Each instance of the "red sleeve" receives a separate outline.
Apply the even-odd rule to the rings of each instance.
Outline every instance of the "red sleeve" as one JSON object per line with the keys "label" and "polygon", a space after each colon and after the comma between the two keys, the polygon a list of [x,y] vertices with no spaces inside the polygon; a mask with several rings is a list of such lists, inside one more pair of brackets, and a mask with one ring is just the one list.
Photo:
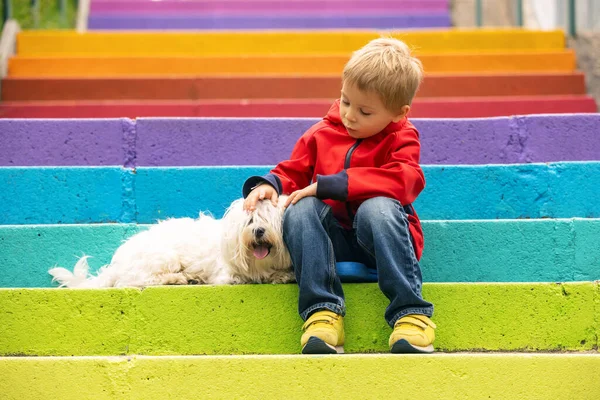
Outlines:
{"label": "red sleeve", "polygon": [[281,194],[289,194],[296,190],[303,189],[311,183],[315,164],[316,152],[315,144],[312,139],[314,132],[313,128],[304,134],[296,143],[289,159],[281,162],[269,172],[278,176],[282,187]]}
{"label": "red sleeve", "polygon": [[398,141],[396,148],[391,152],[385,164],[380,167],[360,167],[347,169],[348,181],[348,201],[362,200],[379,196],[394,198],[404,205],[413,203],[425,186],[425,177],[419,164],[420,154],[420,145],[417,132],[411,129],[402,132],[402,139]]}

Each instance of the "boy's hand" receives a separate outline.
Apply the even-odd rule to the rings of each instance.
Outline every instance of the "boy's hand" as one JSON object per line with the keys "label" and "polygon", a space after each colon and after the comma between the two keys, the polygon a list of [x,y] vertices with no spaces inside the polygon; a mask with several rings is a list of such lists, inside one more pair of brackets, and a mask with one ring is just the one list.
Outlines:
{"label": "boy's hand", "polygon": [[317,182],[316,182],[308,186],[303,189],[295,191],[289,196],[284,206],[285,209],[291,204],[296,204],[301,198],[312,196],[316,196],[317,192]]}
{"label": "boy's hand", "polygon": [[244,201],[243,208],[246,211],[254,211],[256,208],[256,203],[261,200],[266,199],[270,199],[273,205],[276,207],[278,202],[278,194],[276,190],[270,184],[266,183],[262,183],[253,189]]}

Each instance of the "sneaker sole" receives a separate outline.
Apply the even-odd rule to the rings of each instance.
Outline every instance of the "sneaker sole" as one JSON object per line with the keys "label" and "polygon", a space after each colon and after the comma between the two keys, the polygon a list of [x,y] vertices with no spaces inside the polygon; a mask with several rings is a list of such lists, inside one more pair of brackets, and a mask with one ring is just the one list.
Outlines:
{"label": "sneaker sole", "polygon": [[320,338],[313,336],[312,335],[302,349],[302,354],[342,354],[344,351],[342,346],[333,346],[328,344]]}
{"label": "sneaker sole", "polygon": [[433,353],[434,349],[433,345],[431,344],[425,347],[417,346],[410,344],[406,339],[401,339],[394,343],[391,349],[391,353],[398,354],[406,354],[427,353],[425,354]]}

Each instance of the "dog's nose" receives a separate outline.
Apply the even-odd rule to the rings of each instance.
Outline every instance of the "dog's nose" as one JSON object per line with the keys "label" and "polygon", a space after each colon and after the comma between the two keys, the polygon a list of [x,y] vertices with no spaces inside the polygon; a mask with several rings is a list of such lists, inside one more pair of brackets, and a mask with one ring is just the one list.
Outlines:
{"label": "dog's nose", "polygon": [[265,233],[265,229],[263,228],[256,228],[255,231],[255,235],[257,238],[261,238],[264,234]]}

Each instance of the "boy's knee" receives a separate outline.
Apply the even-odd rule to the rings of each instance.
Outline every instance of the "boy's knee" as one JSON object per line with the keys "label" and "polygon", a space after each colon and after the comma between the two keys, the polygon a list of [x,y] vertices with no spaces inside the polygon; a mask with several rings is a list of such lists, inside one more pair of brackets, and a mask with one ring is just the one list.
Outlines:
{"label": "boy's knee", "polygon": [[364,201],[359,207],[356,214],[356,218],[362,221],[367,221],[373,224],[384,221],[390,218],[398,215],[398,212],[404,212],[404,211],[398,202],[393,199],[385,197],[376,197]]}
{"label": "boy's knee", "polygon": [[290,229],[294,225],[305,220],[312,210],[314,210],[319,203],[321,201],[315,197],[306,197],[301,199],[295,204],[290,204],[285,211],[284,216],[284,230]]}

